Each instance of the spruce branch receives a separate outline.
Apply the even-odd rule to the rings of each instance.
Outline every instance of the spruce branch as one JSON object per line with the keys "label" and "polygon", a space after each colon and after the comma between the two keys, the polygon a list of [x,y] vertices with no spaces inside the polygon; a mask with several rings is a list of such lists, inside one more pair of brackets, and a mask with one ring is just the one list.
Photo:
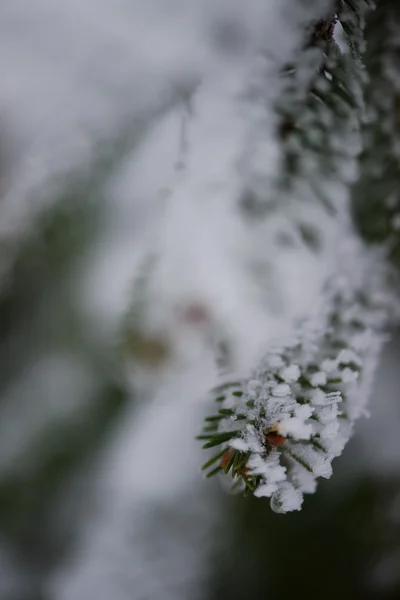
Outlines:
{"label": "spruce branch", "polygon": [[[364,115],[363,88],[367,78],[360,58],[364,47],[363,31],[366,11],[371,8],[371,2],[342,0],[330,16],[314,25],[313,33],[296,59],[282,71],[286,82],[278,109],[281,118],[280,137],[283,150],[281,189],[290,200],[320,203],[343,230],[343,238],[336,257],[339,269],[327,276],[322,308],[299,324],[292,339],[269,349],[262,363],[249,379],[227,380],[213,391],[218,409],[207,418],[202,438],[205,450],[213,447],[216,451],[203,467],[209,476],[219,473],[231,474],[233,487],[271,498],[272,510],[283,512],[300,509],[304,493],[315,492],[317,477],[331,477],[331,461],[341,453],[352,432],[355,420],[363,414],[380,348],[385,337],[383,332],[391,311],[392,296],[381,291],[387,289],[387,273],[380,260],[359,246],[349,222],[348,190],[355,174],[357,155],[361,147],[360,124]],[[349,53],[341,54],[333,39],[333,25],[336,18],[340,21],[348,41]],[[338,195],[338,186],[345,192]]]}
{"label": "spruce branch", "polygon": [[286,512],[300,509],[304,493],[314,493],[318,477],[329,478],[332,472],[331,461],[340,455],[352,432],[354,421],[364,413],[371,380],[380,348],[385,338],[383,331],[388,318],[390,298],[381,292],[386,275],[374,258],[361,256],[365,249],[354,250],[351,268],[341,271],[330,281],[325,293],[321,309],[309,319],[300,324],[292,339],[270,349],[258,369],[248,379],[224,382],[213,390],[217,411],[207,418],[203,435],[199,436],[205,443],[204,448],[215,448],[216,452],[202,468],[211,476],[217,473],[230,474],[233,479],[233,487],[271,498],[271,506],[275,512]]}
{"label": "spruce branch", "polygon": [[[339,182],[347,184],[354,175],[355,158],[360,150],[360,139],[359,130],[364,108],[363,91],[366,77],[362,61],[364,16],[370,4],[362,0],[353,3],[343,0],[338,3],[327,17],[315,23],[304,44],[291,64],[286,65],[282,75],[286,82],[276,109],[280,118],[279,135],[282,143],[283,159],[281,179],[284,191],[290,190],[297,202],[299,198],[321,203],[330,214],[336,215],[343,207],[338,200],[337,189],[330,185]],[[350,52],[342,53],[334,40],[333,29],[337,20],[342,25]],[[347,195],[344,204],[347,212]]]}

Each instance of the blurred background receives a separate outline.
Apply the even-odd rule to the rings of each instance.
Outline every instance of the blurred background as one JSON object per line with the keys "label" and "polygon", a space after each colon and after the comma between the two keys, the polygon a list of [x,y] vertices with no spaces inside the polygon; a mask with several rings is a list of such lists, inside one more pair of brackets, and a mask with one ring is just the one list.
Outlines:
{"label": "blurred background", "polygon": [[[0,600],[252,600],[257,598],[400,599],[400,417],[399,384],[400,336],[395,330],[382,358],[370,406],[371,417],[359,423],[356,434],[334,466],[334,478],[322,482],[298,514],[276,515],[265,500],[227,494],[222,481],[204,479],[200,468],[205,459],[196,440],[207,407],[202,399],[213,376],[213,357],[204,351],[213,330],[201,305],[187,303],[203,285],[219,298],[232,282],[218,271],[199,270],[188,286],[178,259],[188,248],[172,250],[164,282],[151,291],[161,301],[150,317],[150,334],[144,339],[136,331],[148,298],[140,289],[143,256],[158,244],[165,198],[185,165],[185,119],[190,117],[190,95],[208,71],[235,73],[267,24],[271,2],[208,1],[72,0],[0,0]],[[250,363],[258,332],[251,311],[234,327],[250,330],[252,339],[240,349]],[[208,247],[207,235],[197,242],[212,262],[214,246]],[[170,309],[183,294],[184,304],[178,316]],[[194,215],[208,232],[210,216]],[[219,307],[234,316],[237,307],[229,304]],[[159,322],[166,326],[166,337],[157,335]],[[217,231],[222,217],[210,212]],[[177,231],[180,235],[186,224],[181,214]],[[164,367],[173,351],[173,367]],[[168,344],[172,330],[177,347]],[[131,303],[133,283],[139,291]],[[124,325],[127,313],[133,328]]]}

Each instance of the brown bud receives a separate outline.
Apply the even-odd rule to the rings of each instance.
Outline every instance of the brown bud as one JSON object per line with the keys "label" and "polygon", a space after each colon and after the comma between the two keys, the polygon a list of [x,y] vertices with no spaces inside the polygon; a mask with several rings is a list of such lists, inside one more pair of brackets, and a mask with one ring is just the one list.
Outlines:
{"label": "brown bud", "polygon": [[281,435],[276,431],[271,431],[267,433],[265,437],[266,441],[270,446],[277,447],[281,446],[286,440],[286,439],[288,439]]}

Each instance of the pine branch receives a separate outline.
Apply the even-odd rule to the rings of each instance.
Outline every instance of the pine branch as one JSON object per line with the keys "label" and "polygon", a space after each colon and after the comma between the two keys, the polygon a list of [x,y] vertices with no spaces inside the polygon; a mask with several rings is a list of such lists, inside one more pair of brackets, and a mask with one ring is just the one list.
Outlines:
{"label": "pine branch", "polygon": [[269,351],[263,363],[248,380],[224,383],[213,391],[219,409],[207,419],[203,435],[204,447],[218,450],[203,467],[210,475],[229,472],[234,481],[233,487],[271,498],[271,507],[278,512],[299,510],[304,494],[314,492],[317,477],[331,477],[331,461],[341,453],[352,432],[354,421],[363,414],[392,299],[380,291],[387,288],[387,274],[379,261],[358,247],[348,223],[349,215],[348,189],[355,173],[356,156],[360,148],[359,130],[364,108],[362,92],[366,77],[359,57],[363,48],[364,15],[371,3],[347,1],[339,2],[337,16],[348,39],[350,53],[342,55],[333,40],[332,30],[334,15],[316,24],[311,39],[297,60],[285,70],[287,85],[279,106],[282,125],[280,131],[284,154],[282,189],[297,201],[321,202],[342,229],[343,240],[337,256],[338,271],[327,278],[323,309],[302,323],[291,340]]}
{"label": "pine branch", "polygon": [[[229,473],[234,481],[233,486],[271,499],[271,506],[277,513],[300,509],[304,493],[315,492],[317,477],[329,478],[332,472],[331,463],[342,451],[352,432],[354,421],[363,414],[377,357],[384,338],[382,332],[387,321],[389,299],[381,291],[385,274],[370,257],[366,260],[359,254],[366,251],[352,249],[354,262],[358,265],[358,271],[353,262],[345,274],[342,270],[327,288],[321,312],[299,326],[292,340],[270,350],[261,365],[248,380],[223,383],[213,391],[218,408],[216,412],[206,419],[205,433],[199,438],[205,441],[204,448],[216,448],[217,452],[203,467],[210,476],[217,473]],[[371,264],[375,267],[371,275]]]}
{"label": "pine branch", "polygon": [[[343,209],[348,212],[347,194],[338,194],[337,183],[346,184],[354,177],[355,158],[360,148],[359,128],[363,110],[363,86],[365,82],[365,72],[360,60],[363,43],[362,35],[364,14],[369,4],[363,0],[354,3],[343,1],[337,3],[336,14],[332,12],[327,18],[319,21],[314,25],[308,40],[292,64],[287,65],[283,74],[287,82],[276,109],[280,117],[280,134],[284,156],[282,179],[285,188],[291,190],[296,200],[316,201],[324,205],[329,214],[335,215]],[[338,20],[345,31],[350,52],[345,54],[340,51],[333,37],[333,27]],[[344,196],[344,201],[340,202],[340,196]]]}

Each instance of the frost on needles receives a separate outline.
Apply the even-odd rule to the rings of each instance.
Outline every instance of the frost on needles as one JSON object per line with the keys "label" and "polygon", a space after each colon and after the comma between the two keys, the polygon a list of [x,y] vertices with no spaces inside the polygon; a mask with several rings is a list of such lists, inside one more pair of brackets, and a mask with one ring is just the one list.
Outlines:
{"label": "frost on needles", "polygon": [[[329,478],[332,473],[332,460],[341,454],[353,431],[354,422],[366,412],[366,404],[393,299],[387,289],[387,272],[380,257],[370,253],[357,238],[349,221],[349,192],[357,167],[357,157],[361,148],[360,126],[364,112],[363,89],[367,80],[360,56],[363,46],[364,14],[371,4],[360,0],[343,1],[335,4],[336,10],[324,21],[314,24],[311,37],[291,65],[281,71],[286,81],[277,111],[281,116],[282,129],[280,133],[283,155],[282,190],[290,202],[321,203],[340,230],[334,268],[327,275],[323,293],[317,308],[297,326],[291,338],[270,347],[257,369],[245,380],[229,377],[212,391],[217,411],[207,418],[201,439],[205,449],[212,449],[212,455],[203,468],[209,476],[221,473],[231,476],[233,489],[243,489],[259,497],[269,497],[273,511],[284,513],[300,509],[304,493],[314,493],[318,477]],[[347,52],[341,54],[333,38],[333,25],[338,18],[347,41]],[[314,63],[314,74],[310,75],[310,63]]]}
{"label": "frost on needles", "polygon": [[300,509],[304,493],[315,492],[317,477],[329,478],[332,472],[331,461],[341,453],[352,432],[355,420],[364,413],[372,377],[384,336],[382,332],[387,320],[389,297],[381,291],[385,274],[370,256],[365,257],[365,248],[353,248],[351,243],[347,253],[346,271],[342,268],[330,281],[319,310],[299,326],[293,337],[280,346],[271,348],[259,368],[246,380],[223,383],[213,390],[217,412],[206,419],[205,433],[200,437],[205,441],[204,448],[217,448],[217,452],[204,466],[209,475],[220,472],[233,476],[233,487],[253,491],[257,497],[271,497],[271,507],[277,512],[286,512]]}

